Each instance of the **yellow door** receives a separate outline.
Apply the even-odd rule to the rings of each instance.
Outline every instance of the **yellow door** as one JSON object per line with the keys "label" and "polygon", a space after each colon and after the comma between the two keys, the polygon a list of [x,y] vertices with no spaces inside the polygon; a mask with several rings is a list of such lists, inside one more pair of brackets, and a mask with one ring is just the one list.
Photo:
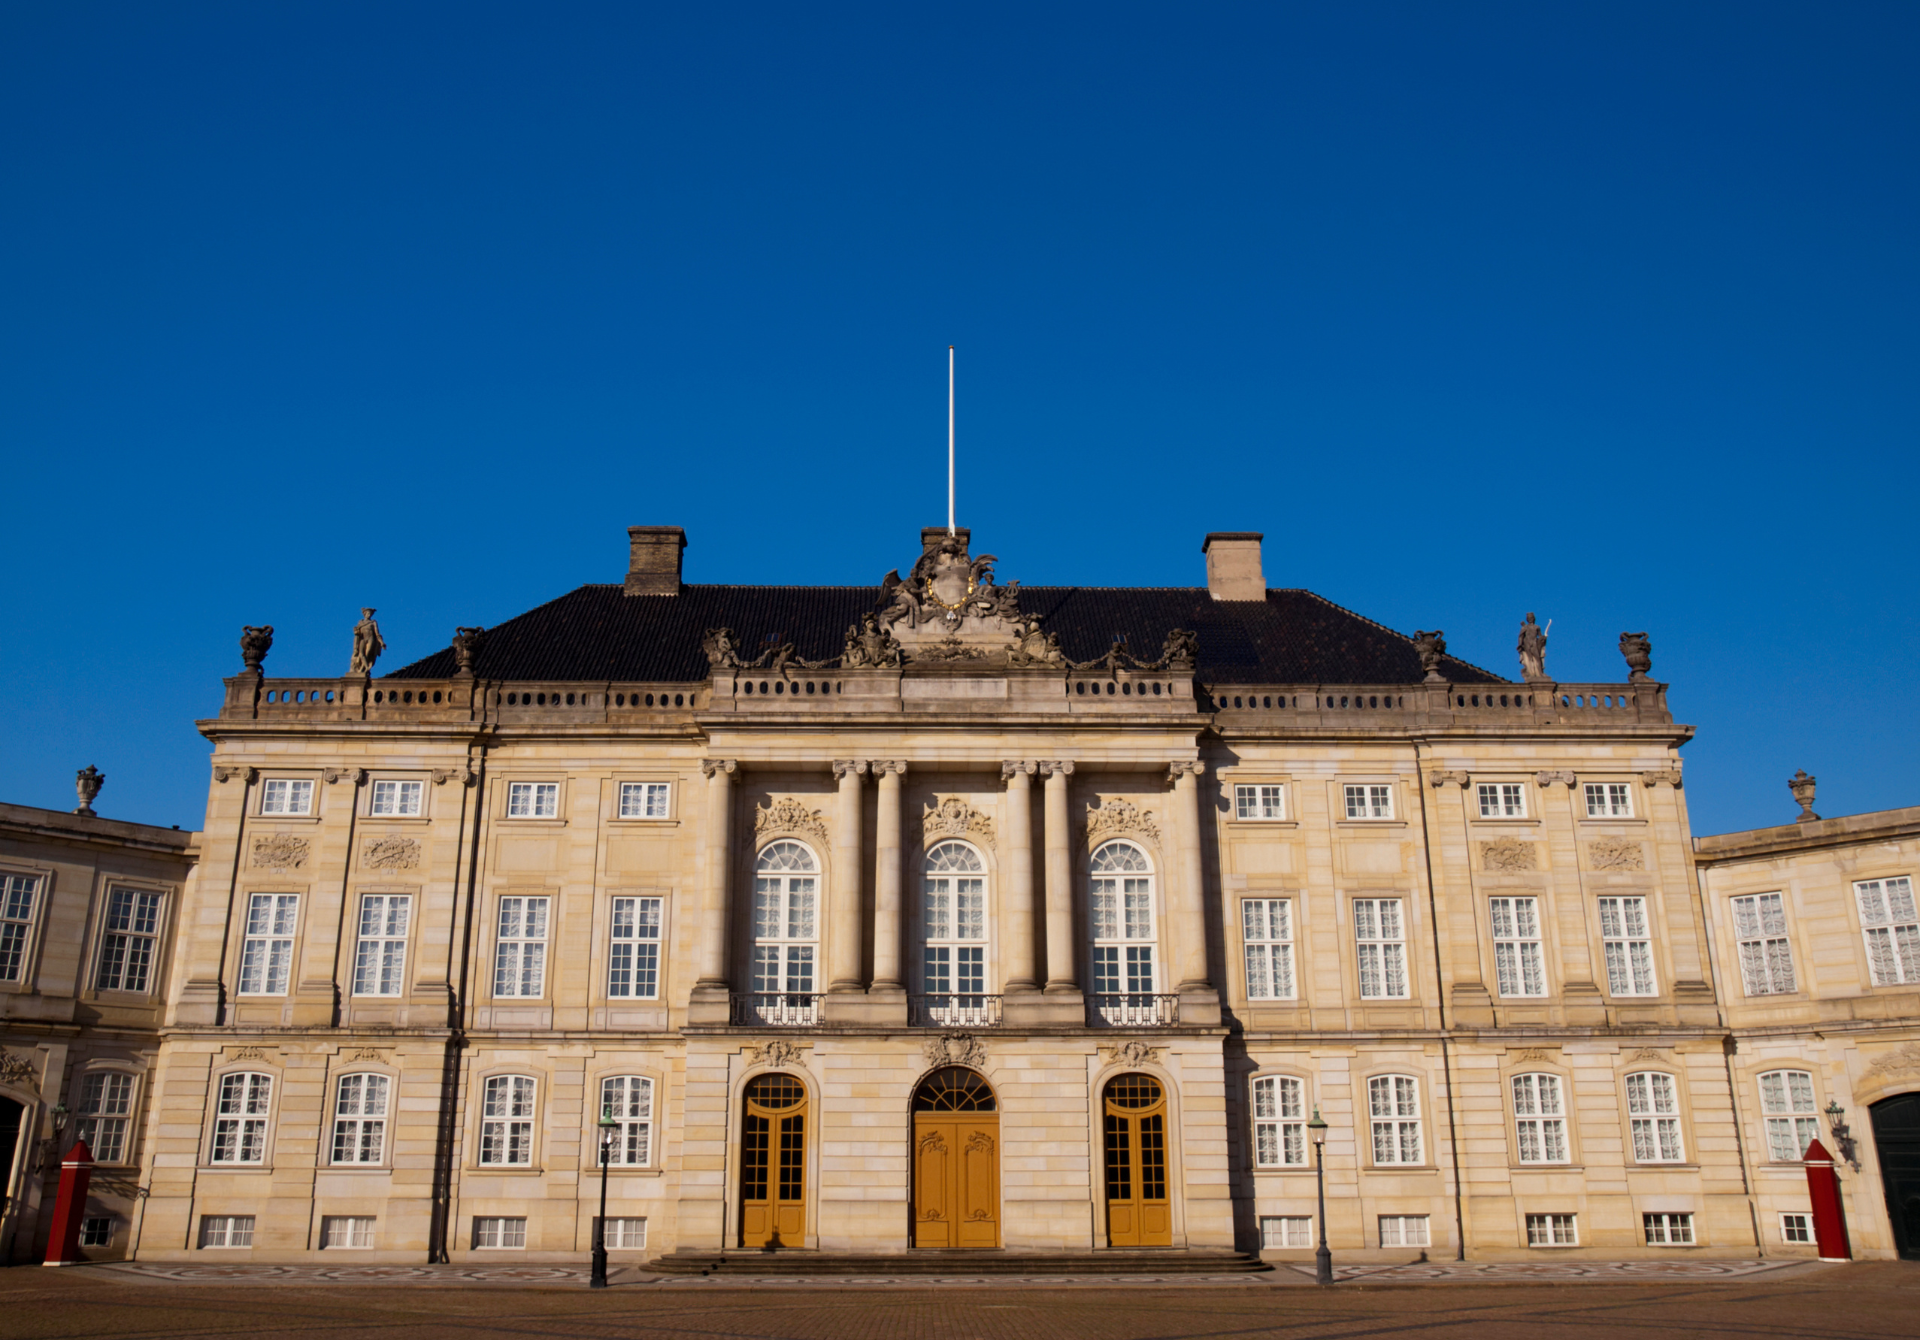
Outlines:
{"label": "yellow door", "polygon": [[805,1089],[795,1076],[775,1072],[750,1081],[746,1089],[742,1147],[741,1212],[741,1246],[746,1247],[798,1247],[803,1244],[806,1220],[805,1173],[807,1106]]}
{"label": "yellow door", "polygon": [[1151,1076],[1132,1074],[1115,1077],[1107,1086],[1103,1108],[1108,1235],[1110,1247],[1171,1245],[1172,1235],[1167,1180],[1167,1116],[1164,1091]]}
{"label": "yellow door", "polygon": [[927,1078],[914,1098],[914,1246],[925,1248],[995,1248],[999,1246],[999,1124],[992,1092],[977,1073],[951,1066]]}

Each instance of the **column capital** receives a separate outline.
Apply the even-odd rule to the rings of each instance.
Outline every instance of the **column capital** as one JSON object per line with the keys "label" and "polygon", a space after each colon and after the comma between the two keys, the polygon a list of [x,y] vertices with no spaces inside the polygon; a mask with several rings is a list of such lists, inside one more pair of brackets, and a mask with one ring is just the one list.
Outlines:
{"label": "column capital", "polygon": [[835,778],[843,781],[850,775],[857,778],[866,774],[869,768],[868,762],[864,760],[846,759],[837,759],[832,762],[832,770]]}
{"label": "column capital", "polygon": [[711,780],[716,774],[733,774],[738,768],[737,760],[729,759],[701,759],[700,764],[703,775]]}
{"label": "column capital", "polygon": [[908,760],[869,760],[866,765],[873,775],[877,778],[890,774],[897,775],[904,775],[908,769]]}
{"label": "column capital", "polygon": [[1205,772],[1205,762],[1197,759],[1176,761],[1168,764],[1169,780],[1177,785],[1184,777],[1190,776],[1196,778]]}
{"label": "column capital", "polygon": [[1009,760],[1002,762],[1001,768],[1003,780],[1010,779],[1017,775],[1032,776],[1036,774],[1040,765],[1036,760]]}
{"label": "column capital", "polygon": [[1073,774],[1076,764],[1071,760],[1041,760],[1038,766],[1042,776],[1069,776]]}

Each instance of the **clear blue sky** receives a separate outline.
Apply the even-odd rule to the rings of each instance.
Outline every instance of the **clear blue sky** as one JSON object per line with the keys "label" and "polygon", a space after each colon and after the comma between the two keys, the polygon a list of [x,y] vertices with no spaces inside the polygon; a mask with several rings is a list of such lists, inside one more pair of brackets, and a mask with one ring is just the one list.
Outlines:
{"label": "clear blue sky", "polygon": [[1307,587],[1403,631],[1443,626],[1456,653],[1511,676],[1520,615],[1554,619],[1549,666],[1561,679],[1620,678],[1619,631],[1648,629],[1677,715],[1698,727],[1685,788],[1698,832],[1787,821],[1792,770],[1816,772],[1826,815],[1920,803],[1915,564],[1920,285],[1920,5],[1902,4],[733,5],[11,3],[0,14],[0,412],[9,606],[0,676],[0,800],[68,808],[77,766],[104,769],[103,814],[197,827],[205,806],[208,746],[191,723],[214,713],[243,622],[275,625],[272,672],[340,674],[360,604],[377,605],[396,666],[584,582],[621,579],[628,523],[685,525],[692,582],[869,583],[915,557],[917,528],[944,517],[944,348],[960,346],[961,521],[1026,584],[1199,584],[1206,530],[1264,530],[1269,584]]}

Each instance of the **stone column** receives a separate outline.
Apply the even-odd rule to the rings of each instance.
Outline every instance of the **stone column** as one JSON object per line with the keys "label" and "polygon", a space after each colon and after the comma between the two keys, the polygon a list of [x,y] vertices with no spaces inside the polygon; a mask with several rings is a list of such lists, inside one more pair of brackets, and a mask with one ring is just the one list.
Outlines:
{"label": "stone column", "polygon": [[839,805],[834,837],[830,916],[831,949],[828,992],[833,993],[864,993],[865,983],[861,975],[862,927],[863,800],[861,779],[869,765],[861,760],[835,760],[832,766],[839,785]]}
{"label": "stone column", "polygon": [[1047,991],[1051,993],[1079,993],[1075,972],[1076,936],[1073,915],[1073,872],[1068,802],[1069,779],[1074,769],[1073,761],[1053,760],[1040,764],[1045,777],[1044,822]]}
{"label": "stone column", "polygon": [[1174,763],[1169,767],[1174,789],[1173,816],[1175,837],[1174,878],[1170,901],[1175,933],[1175,974],[1178,992],[1213,990],[1207,969],[1203,874],[1200,840],[1198,776],[1204,771],[1204,763],[1196,760]]}
{"label": "stone column", "polygon": [[718,997],[719,1020],[703,1017],[698,1022],[726,1022],[727,996],[730,986],[727,971],[727,947],[731,924],[733,783],[738,763],[729,759],[703,759],[700,766],[707,780],[706,857],[704,912],[699,932],[695,996]]}
{"label": "stone column", "polygon": [[1026,993],[1040,990],[1036,975],[1031,800],[1031,780],[1038,767],[1036,761],[1005,761],[1001,767],[1007,786],[1007,804],[1005,814],[1006,870],[1003,912],[1000,922],[1003,932],[1003,992]]}
{"label": "stone column", "polygon": [[868,765],[877,778],[876,867],[872,993],[903,993],[905,984],[901,973],[903,876],[901,840],[901,778],[908,766],[905,760],[877,760]]}

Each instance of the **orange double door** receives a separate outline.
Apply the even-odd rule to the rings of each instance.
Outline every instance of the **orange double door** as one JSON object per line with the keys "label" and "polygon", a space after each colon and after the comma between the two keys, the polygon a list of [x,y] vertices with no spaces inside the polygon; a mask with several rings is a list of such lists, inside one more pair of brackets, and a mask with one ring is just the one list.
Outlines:
{"label": "orange double door", "polygon": [[806,1180],[806,1132],[809,1106],[804,1088],[792,1075],[777,1073],[758,1077],[747,1086],[743,1128],[741,1174],[741,1246],[750,1248],[773,1247],[797,1248],[804,1245],[807,1215]]}
{"label": "orange double door", "polygon": [[1108,1243],[1112,1247],[1169,1246],[1172,1242],[1172,1220],[1167,1177],[1167,1108],[1164,1093],[1157,1081],[1148,1075],[1130,1074],[1118,1076],[1107,1085],[1103,1106],[1103,1124]]}
{"label": "orange double door", "polygon": [[999,1246],[999,1128],[997,1112],[920,1112],[914,1114],[914,1247],[919,1248],[995,1248]]}

